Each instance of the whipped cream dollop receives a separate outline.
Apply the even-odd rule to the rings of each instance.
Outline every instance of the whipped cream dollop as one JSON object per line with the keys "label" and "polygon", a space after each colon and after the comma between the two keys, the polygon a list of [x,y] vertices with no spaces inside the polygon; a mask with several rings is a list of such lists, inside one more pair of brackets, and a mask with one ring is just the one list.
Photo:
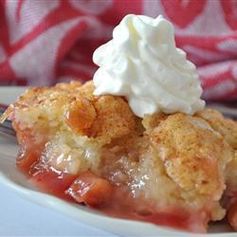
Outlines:
{"label": "whipped cream dollop", "polygon": [[122,96],[126,97],[131,108],[135,115],[142,117],[147,114],[152,114],[156,112],[172,113],[181,112],[191,115],[204,108],[205,102],[201,98],[202,90],[195,65],[186,59],[186,54],[183,50],[176,48],[174,36],[174,29],[172,24],[161,16],[154,19],[150,17],[141,15],[127,15],[122,20],[119,25],[114,28],[112,40],[96,49],[93,55],[93,60],[100,68],[95,72],[93,80],[95,87],[94,95],[103,95],[108,94]]}

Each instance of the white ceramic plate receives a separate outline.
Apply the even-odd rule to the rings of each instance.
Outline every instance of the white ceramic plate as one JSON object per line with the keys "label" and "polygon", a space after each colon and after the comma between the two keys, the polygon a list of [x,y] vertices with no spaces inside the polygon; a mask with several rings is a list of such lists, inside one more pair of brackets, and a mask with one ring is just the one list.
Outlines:
{"label": "white ceramic plate", "polygon": [[[17,153],[17,146],[15,141],[16,140],[1,136],[0,139],[0,185],[6,185],[23,197],[38,204],[58,211],[79,221],[87,224],[110,232],[122,236],[191,236],[190,233],[181,232],[147,223],[132,221],[108,217],[86,207],[75,204],[66,202],[57,198],[37,191],[16,168],[15,164],[15,160]],[[215,224],[210,230],[209,236],[237,236],[237,234],[228,232],[228,227],[223,224]],[[11,97],[8,92],[4,94],[7,95],[7,102],[11,102],[22,90],[14,90],[12,89],[10,94],[12,93]],[[3,91],[7,90],[0,88],[0,103],[6,102]],[[202,235],[192,235],[195,236],[204,236]]]}

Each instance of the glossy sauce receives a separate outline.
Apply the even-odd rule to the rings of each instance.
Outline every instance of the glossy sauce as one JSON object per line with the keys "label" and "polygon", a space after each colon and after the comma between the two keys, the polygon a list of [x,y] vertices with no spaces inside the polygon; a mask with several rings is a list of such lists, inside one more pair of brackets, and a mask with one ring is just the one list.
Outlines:
{"label": "glossy sauce", "polygon": [[[88,196],[84,200],[76,198],[77,195],[83,192],[78,185],[76,189],[74,184],[79,178],[76,176],[44,169],[43,169],[30,175],[29,180],[41,190],[47,193],[54,195],[67,201],[78,202],[81,204],[85,204],[102,212],[110,216],[133,220],[136,220],[148,222],[160,225],[173,227],[177,229],[202,232],[206,232],[203,224],[203,220],[198,213],[190,215],[191,214],[183,210],[174,209],[166,211],[154,212],[152,206],[146,209],[137,210],[140,201],[145,207],[143,200],[135,200],[129,196],[130,194],[123,188],[111,185],[112,192],[108,192],[108,187],[105,188],[105,192],[103,192],[103,187],[96,188],[92,185],[92,190],[91,194],[95,196],[98,203],[94,202],[90,203]],[[191,222],[195,220],[196,226],[194,230]],[[86,171],[86,176],[89,174]]]}
{"label": "glossy sauce", "polygon": [[[155,224],[173,227],[177,229],[187,230],[195,232],[205,232],[205,225],[207,218],[202,216],[199,212],[195,213],[175,208],[169,208],[169,210],[165,210],[159,211],[155,210],[154,206],[147,201],[133,198],[126,185],[117,186],[112,184],[107,180],[88,171],[78,175],[72,175],[57,171],[41,163],[41,157],[44,144],[36,146],[28,146],[29,142],[24,150],[21,148],[17,163],[18,168],[28,176],[30,181],[41,190],[47,193],[54,195],[67,201],[71,201],[86,205],[101,211],[110,216],[128,219],[137,220],[154,223]],[[193,225],[195,222],[195,228]]]}

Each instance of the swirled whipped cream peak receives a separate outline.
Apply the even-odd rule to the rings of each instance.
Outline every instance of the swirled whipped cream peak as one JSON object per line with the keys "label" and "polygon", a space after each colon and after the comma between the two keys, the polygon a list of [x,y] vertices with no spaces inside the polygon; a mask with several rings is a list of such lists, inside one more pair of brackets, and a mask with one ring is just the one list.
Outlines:
{"label": "swirled whipped cream peak", "polygon": [[142,117],[147,114],[152,114],[156,112],[170,113],[181,112],[191,115],[204,108],[205,102],[200,99],[202,91],[196,68],[191,62],[186,59],[186,54],[183,50],[176,48],[174,36],[174,28],[172,24],[161,16],[154,19],[150,17],[141,15],[127,15],[122,20],[119,25],[114,28],[113,33],[113,37],[110,41],[96,49],[93,55],[93,60],[99,67],[95,73],[93,79],[95,87],[94,95],[105,95],[107,94],[121,96],[125,97],[135,115]]}

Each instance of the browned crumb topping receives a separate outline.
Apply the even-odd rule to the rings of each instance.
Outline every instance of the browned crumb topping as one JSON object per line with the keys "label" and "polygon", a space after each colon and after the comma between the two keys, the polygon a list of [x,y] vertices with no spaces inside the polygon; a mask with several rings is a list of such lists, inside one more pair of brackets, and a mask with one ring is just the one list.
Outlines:
{"label": "browned crumb topping", "polygon": [[31,136],[34,144],[45,144],[43,161],[57,169],[72,174],[77,174],[83,171],[90,170],[107,178],[116,185],[127,185],[134,196],[140,196],[163,205],[172,205],[187,206],[191,208],[208,208],[211,214],[211,219],[221,219],[224,215],[224,211],[219,203],[225,189],[226,184],[237,185],[237,182],[230,182],[235,175],[232,167],[237,167],[235,152],[237,145],[237,124],[231,120],[225,118],[217,111],[206,109],[193,116],[177,113],[172,115],[156,114],[140,119],[133,114],[125,98],[107,95],[98,97],[93,95],[94,87],[92,81],[82,85],[77,82],[60,84],[50,88],[32,88],[25,92],[8,112],[7,116],[13,120],[13,124],[18,134],[19,144],[25,143],[25,131]]}

